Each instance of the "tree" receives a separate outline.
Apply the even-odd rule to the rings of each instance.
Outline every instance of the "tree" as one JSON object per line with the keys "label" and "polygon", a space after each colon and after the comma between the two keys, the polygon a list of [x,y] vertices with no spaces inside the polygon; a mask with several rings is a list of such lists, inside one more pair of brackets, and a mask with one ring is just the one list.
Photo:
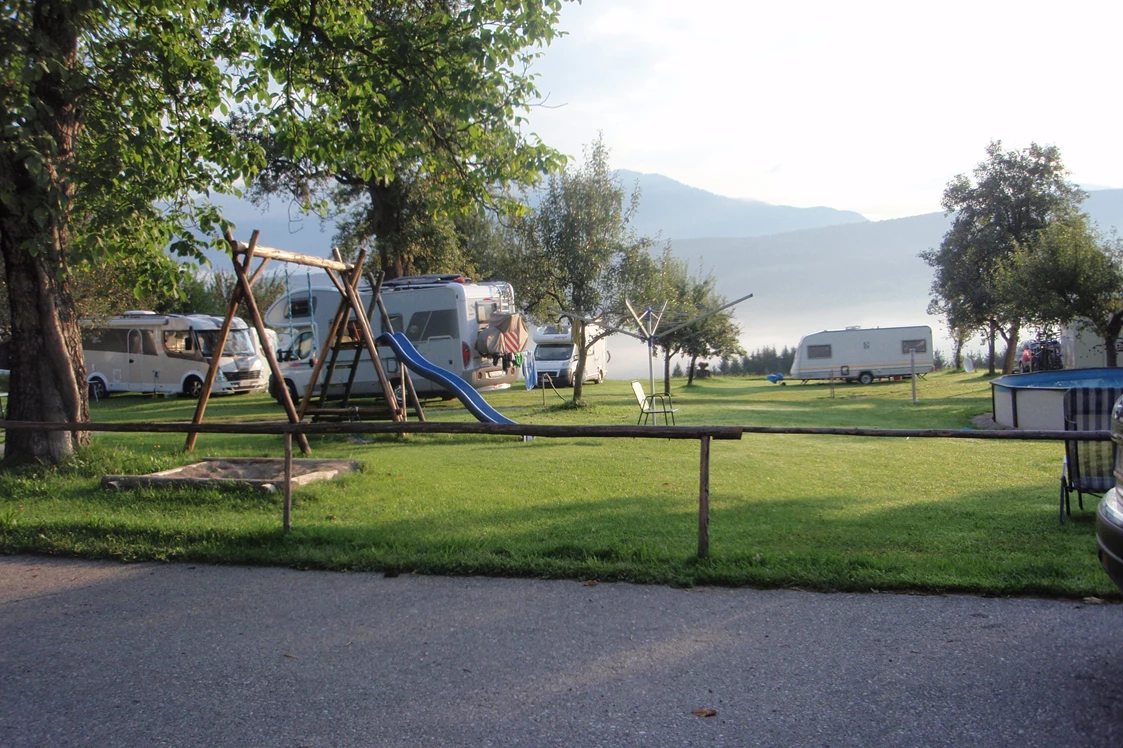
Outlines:
{"label": "tree", "polygon": [[452,269],[447,217],[469,213],[509,183],[532,182],[563,163],[558,153],[523,132],[523,113],[539,98],[528,66],[554,37],[561,0],[493,0],[463,3],[456,0],[385,1],[365,4],[338,3],[338,7],[296,4],[276,10],[298,34],[271,44],[263,57],[268,74],[280,83],[284,93],[263,117],[241,111],[232,122],[237,131],[261,144],[268,156],[268,167],[257,177],[256,196],[285,192],[307,209],[332,205],[346,215],[341,243],[355,245],[375,240],[379,265],[389,278],[421,272]]}
{"label": "tree", "polygon": [[[711,273],[704,276],[700,268],[695,276],[687,273],[685,263],[665,253],[662,265],[663,291],[669,295],[667,308],[676,312],[661,325],[669,332],[657,333],[657,342],[664,352],[664,372],[665,394],[670,394],[670,360],[676,355],[690,356],[690,362],[687,371],[688,385],[692,384],[698,358],[706,359],[713,356],[726,357],[745,354],[739,342],[741,330],[734,320],[732,310],[726,310],[697,319],[726,305],[726,298],[716,292],[716,279]],[[728,373],[723,363],[721,372]]]}
{"label": "tree", "polygon": [[947,184],[942,203],[946,213],[955,217],[939,248],[920,254],[935,270],[930,311],[943,314],[954,334],[983,331],[987,336],[991,353],[990,368],[994,372],[994,340],[999,335],[1007,343],[1004,371],[1012,371],[1019,328],[1026,323],[1017,299],[1002,292],[1002,274],[1018,252],[1029,246],[1051,222],[1074,212],[1086,195],[1069,181],[1057,147],[1032,144],[1022,151],[1002,151],[1000,140],[987,146],[987,159],[976,167],[972,178],[960,173]]}
{"label": "tree", "polygon": [[579,356],[574,385],[574,403],[580,403],[588,349],[599,339],[611,333],[608,329],[594,337],[586,337],[585,317],[617,328],[628,320],[624,299],[649,299],[654,275],[654,263],[649,255],[650,239],[636,236],[628,223],[638,201],[638,192],[625,202],[625,193],[609,166],[609,150],[600,137],[585,149],[584,163],[552,176],[537,208],[517,223],[512,242],[492,267],[519,289],[520,305],[539,318],[555,317],[562,312],[573,314],[572,323]]}
{"label": "tree", "polygon": [[[485,196],[494,185],[556,163],[554,152],[521,136],[518,110],[534,98],[533,81],[524,68],[537,53],[521,51],[550,40],[561,0],[413,1],[296,0],[280,3],[216,0],[129,4],[86,0],[29,0],[6,3],[0,19],[0,100],[6,117],[0,135],[0,239],[12,329],[11,417],[19,420],[81,422],[89,418],[85,376],[71,274],[75,267],[130,257],[144,268],[140,289],[175,289],[179,270],[164,257],[165,248],[190,256],[225,226],[218,211],[198,195],[233,191],[240,180],[252,181],[268,152],[307,166],[313,176],[339,175],[351,168],[375,199],[375,235],[383,235],[381,194],[403,170],[426,177],[452,205]],[[5,463],[64,460],[83,437],[66,432],[22,432],[24,438],[8,441]],[[238,127],[227,126],[216,115],[232,110]]]}
{"label": "tree", "polygon": [[[98,268],[114,257],[128,257],[145,268],[144,287],[173,287],[177,270],[161,256],[169,243],[186,253],[198,248],[189,226],[209,232],[218,214],[194,203],[187,197],[220,185],[245,152],[229,141],[212,115],[223,100],[236,101],[243,93],[230,88],[228,73],[248,50],[244,29],[219,4],[196,0],[174,3],[108,4],[94,1],[32,0],[6,3],[0,19],[0,101],[5,116],[0,136],[0,237],[12,328],[11,419],[35,421],[83,421],[89,418],[85,374],[71,271],[82,263]],[[5,463],[64,460],[82,442],[84,434],[27,431],[7,444]]]}
{"label": "tree", "polygon": [[1106,238],[1093,228],[1085,214],[1075,213],[1052,223],[1037,235],[1030,246],[1015,256],[1002,279],[1005,293],[1020,300],[1022,316],[1039,329],[1052,329],[1079,319],[1087,320],[1091,329],[1104,338],[1110,366],[1115,366],[1115,343],[1123,323],[1123,271],[1119,264],[1123,254],[1118,237]]}

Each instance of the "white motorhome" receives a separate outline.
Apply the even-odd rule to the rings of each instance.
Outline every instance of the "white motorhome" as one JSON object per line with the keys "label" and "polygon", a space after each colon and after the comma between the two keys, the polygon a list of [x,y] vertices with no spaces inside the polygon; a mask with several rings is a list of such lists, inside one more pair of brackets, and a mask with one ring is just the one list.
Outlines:
{"label": "white motorhome", "polygon": [[[83,322],[83,351],[91,397],[98,399],[114,392],[145,392],[180,393],[192,396],[200,395],[224,318],[206,315],[159,314],[149,311],[130,311],[119,317],[96,323]],[[212,389],[214,394],[262,391],[268,383],[268,368],[258,353],[253,336],[244,321],[235,317],[220,359],[220,368]]]}
{"label": "white motorhome", "polygon": [[[1087,320],[1079,319],[1061,327],[1060,338],[1061,356],[1064,368],[1068,369],[1079,368],[1100,368],[1107,367],[1107,350],[1104,338],[1094,331]],[[1117,363],[1123,363],[1123,336],[1115,342]]]}
{"label": "white motorhome", "polygon": [[790,373],[791,378],[803,380],[836,378],[868,384],[879,378],[910,375],[914,365],[916,373],[928,373],[933,367],[932,330],[927,325],[901,327],[870,328],[850,327],[840,330],[825,330],[804,336],[800,341]]}
{"label": "white motorhome", "polygon": [[[535,367],[539,386],[543,383],[548,376],[556,386],[573,386],[578,360],[579,353],[575,344],[572,327],[566,324],[541,326],[536,328],[534,334],[535,347],[534,351]],[[607,374],[607,366],[610,359],[606,338],[600,338],[589,350],[586,355],[585,381],[603,383]],[[604,331],[595,325],[586,325],[586,341]]]}
{"label": "white motorhome", "polygon": [[[522,350],[527,340],[525,324],[515,310],[513,288],[504,281],[471,283],[461,276],[450,275],[407,276],[383,282],[381,294],[394,331],[404,332],[421,356],[434,365],[454,373],[479,391],[509,387],[519,376],[512,351]],[[286,385],[294,399],[305,394],[317,358],[330,356],[331,343],[326,338],[342,297],[326,277],[318,280],[313,276],[307,289],[294,290],[274,303],[263,316],[265,325],[276,331],[284,347],[278,356]],[[358,397],[381,396],[383,392],[374,368],[365,350],[345,350],[340,353],[329,387],[328,396],[343,394],[357,352],[361,353],[351,392]],[[444,396],[449,394],[435,383],[414,376],[414,387],[421,396]],[[390,348],[379,348],[379,356],[388,377],[398,372],[398,361]],[[358,291],[363,306],[370,309],[372,290],[364,283]],[[375,337],[382,332],[381,316],[376,309],[370,320]],[[353,314],[347,330],[347,341],[358,341]]]}

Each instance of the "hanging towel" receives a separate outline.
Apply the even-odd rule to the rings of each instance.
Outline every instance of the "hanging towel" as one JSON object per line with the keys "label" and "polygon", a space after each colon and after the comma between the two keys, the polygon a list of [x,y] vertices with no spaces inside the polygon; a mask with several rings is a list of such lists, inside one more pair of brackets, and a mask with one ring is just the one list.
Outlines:
{"label": "hanging towel", "polygon": [[533,353],[527,351],[523,353],[522,370],[522,374],[525,380],[527,390],[531,390],[536,386],[537,380],[536,368]]}

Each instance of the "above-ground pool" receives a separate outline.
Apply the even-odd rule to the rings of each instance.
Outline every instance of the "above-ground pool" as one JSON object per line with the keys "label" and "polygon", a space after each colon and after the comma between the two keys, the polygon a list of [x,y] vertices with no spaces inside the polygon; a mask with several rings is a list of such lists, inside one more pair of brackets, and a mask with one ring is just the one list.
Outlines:
{"label": "above-ground pool", "polygon": [[1066,391],[1072,387],[1123,388],[1123,368],[1093,368],[1062,370],[1005,375],[992,381],[992,412],[997,425],[1022,429],[1064,430],[1063,398]]}

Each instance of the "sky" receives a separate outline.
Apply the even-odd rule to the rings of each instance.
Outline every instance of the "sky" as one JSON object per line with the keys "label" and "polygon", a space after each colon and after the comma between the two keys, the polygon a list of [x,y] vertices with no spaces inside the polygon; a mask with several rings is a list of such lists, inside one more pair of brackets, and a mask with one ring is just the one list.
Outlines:
{"label": "sky", "polygon": [[546,143],[578,159],[584,146],[602,133],[614,168],[656,173],[720,195],[802,207],[823,206],[857,211],[873,221],[940,211],[942,189],[955,174],[968,173],[984,158],[988,142],[1001,139],[1004,148],[1024,148],[1031,142],[1058,146],[1074,181],[1088,188],[1123,187],[1123,101],[1117,85],[1123,2],[981,0],[914,3],[865,1],[780,3],[745,0],[588,0],[563,4],[561,28],[567,35],[550,45],[533,67],[544,102],[529,114],[530,128]]}

